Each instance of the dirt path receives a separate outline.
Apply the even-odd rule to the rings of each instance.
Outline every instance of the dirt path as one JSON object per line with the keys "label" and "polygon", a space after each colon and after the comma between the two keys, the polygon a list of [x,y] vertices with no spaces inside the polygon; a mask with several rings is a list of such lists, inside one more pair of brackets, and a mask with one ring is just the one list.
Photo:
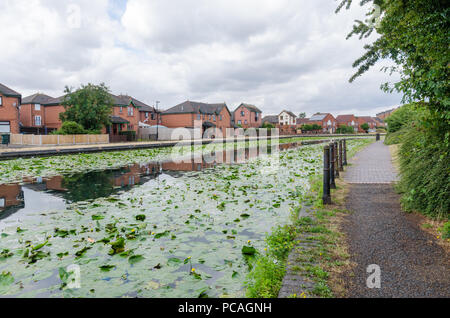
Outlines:
{"label": "dirt path", "polygon": [[[350,184],[349,194],[346,201],[346,208],[352,212],[346,219],[343,230],[347,235],[351,260],[357,264],[353,273],[347,273],[344,279],[348,284],[349,297],[450,297],[450,262],[449,254],[437,244],[435,238],[421,229],[419,225],[420,216],[403,212],[399,203],[400,197],[395,192],[391,183],[397,179],[396,174],[391,162],[391,157],[388,147],[380,142],[376,142],[363,150],[355,156],[343,179]],[[381,288],[367,288],[367,278],[375,272],[367,273],[367,267],[372,264],[379,265]]]}

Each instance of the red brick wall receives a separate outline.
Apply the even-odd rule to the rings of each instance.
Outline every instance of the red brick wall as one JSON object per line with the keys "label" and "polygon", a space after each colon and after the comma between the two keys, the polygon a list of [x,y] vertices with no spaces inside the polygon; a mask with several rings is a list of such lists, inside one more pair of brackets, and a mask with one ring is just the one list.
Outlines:
{"label": "red brick wall", "polygon": [[[0,121],[3,121],[10,122],[11,132],[15,134],[19,133],[19,109],[18,109],[20,102],[19,104],[19,99],[15,97],[8,97],[1,94],[0,95],[2,98],[2,106],[0,106]],[[16,106],[13,105],[16,104]]]}
{"label": "red brick wall", "polygon": [[8,207],[20,205],[23,202],[17,199],[21,192],[21,186],[17,184],[13,184],[11,185],[0,185],[0,198],[5,199],[5,207],[1,208],[0,206],[0,211],[7,208]]}
{"label": "red brick wall", "polygon": [[139,127],[139,122],[140,118],[139,109],[134,107],[133,105],[130,105],[130,107],[133,107],[133,115],[128,115],[128,107],[121,107],[117,106],[113,107],[113,113],[111,113],[115,116],[118,116],[130,122],[129,125],[129,130],[133,130],[137,132]]}
{"label": "red brick wall", "polygon": [[61,128],[62,122],[59,118],[59,114],[65,112],[65,108],[61,105],[57,105],[55,106],[45,106],[44,118],[45,116],[44,122],[47,127],[57,129]]}
{"label": "red brick wall", "polygon": [[[42,127],[45,126],[45,106],[41,105],[39,110],[35,110],[35,104],[22,104],[20,108],[20,120],[24,127]],[[36,126],[35,123],[34,116],[41,116],[41,124],[40,126]]]}
{"label": "red brick wall", "polygon": [[[242,105],[237,109],[235,110],[234,115],[235,120],[235,124],[238,125],[239,121],[242,121],[240,125],[244,128],[257,128],[261,127],[262,123],[262,114],[259,113],[258,117],[258,121],[255,121],[255,112],[251,111],[248,109],[243,105]],[[244,116],[241,115],[242,110],[244,112]]]}
{"label": "red brick wall", "polygon": [[[140,112],[140,120],[141,122],[152,126],[157,124],[157,115],[156,113],[148,112],[148,118],[144,117],[146,116],[146,112]],[[153,121],[152,119],[152,113],[154,117]]]}
{"label": "red brick wall", "polygon": [[167,127],[170,128],[189,127],[193,127],[194,125],[194,114],[161,114],[161,119],[162,125]]}

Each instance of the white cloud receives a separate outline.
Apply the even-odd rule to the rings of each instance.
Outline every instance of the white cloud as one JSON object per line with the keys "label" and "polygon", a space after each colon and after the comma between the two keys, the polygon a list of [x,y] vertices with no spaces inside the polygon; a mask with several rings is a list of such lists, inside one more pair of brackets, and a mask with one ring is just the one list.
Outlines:
{"label": "white cloud", "polygon": [[351,85],[347,81],[354,71],[351,67],[352,62],[363,53],[362,42],[356,39],[344,40],[355,18],[362,18],[364,10],[356,6],[350,11],[334,14],[336,2],[325,0],[308,1],[286,0],[273,1],[269,0],[199,0],[195,1],[179,0],[164,1],[126,0],[73,1],[80,9],[80,28],[73,28],[68,7],[71,3],[55,0],[2,0],[0,4],[0,35],[3,43],[8,43],[8,49],[0,51],[0,82],[22,92],[24,96],[39,90],[55,96],[61,95],[65,85],[74,86],[89,82],[105,82],[116,93],[127,93],[152,105],[156,99],[162,101],[163,107],[170,107],[186,99],[216,102],[226,101],[232,109],[242,101],[257,104],[267,115],[288,108],[297,113],[304,111],[311,114],[317,111],[329,111],[336,114],[350,112],[375,114],[375,110],[399,103],[399,96],[385,94],[379,90],[380,84],[389,79],[376,68]]}

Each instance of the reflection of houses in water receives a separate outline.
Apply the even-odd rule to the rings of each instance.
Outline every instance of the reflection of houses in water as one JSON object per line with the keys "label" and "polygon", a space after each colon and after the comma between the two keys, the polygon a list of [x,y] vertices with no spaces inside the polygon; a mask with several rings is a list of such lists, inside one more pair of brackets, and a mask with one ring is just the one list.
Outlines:
{"label": "reflection of houses in water", "polygon": [[0,212],[2,212],[8,208],[13,207],[20,208],[24,206],[24,195],[21,186],[18,184],[8,184],[6,185],[0,185]]}

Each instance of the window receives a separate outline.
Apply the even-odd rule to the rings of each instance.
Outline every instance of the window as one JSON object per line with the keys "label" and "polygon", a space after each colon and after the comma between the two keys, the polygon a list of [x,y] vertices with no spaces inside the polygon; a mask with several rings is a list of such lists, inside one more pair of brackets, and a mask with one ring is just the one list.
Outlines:
{"label": "window", "polygon": [[34,107],[35,111],[40,111],[41,109],[41,105],[39,104],[35,104]]}
{"label": "window", "polygon": [[145,112],[145,118],[148,118],[149,117],[149,113],[147,112]]}
{"label": "window", "polygon": [[241,125],[242,123],[241,119],[240,121],[239,119],[238,124]]}
{"label": "window", "polygon": [[5,198],[0,198],[0,208],[5,208]]}
{"label": "window", "polygon": [[41,126],[41,116],[35,116],[34,118],[35,126]]}
{"label": "window", "polygon": [[216,119],[216,115],[213,115],[213,120],[215,123]]}
{"label": "window", "polygon": [[0,96],[0,106],[3,106],[2,101],[2,96]]}
{"label": "window", "polygon": [[199,114],[197,114],[197,120],[201,120],[201,115]]}
{"label": "window", "polygon": [[212,121],[211,120],[211,115],[209,115],[208,118],[208,120]]}
{"label": "window", "polygon": [[154,112],[153,114],[152,112],[151,116],[151,120],[155,120],[156,118],[154,117],[156,117]]}
{"label": "window", "polygon": [[245,111],[241,111],[241,116],[245,116]]}
{"label": "window", "polygon": [[222,115],[220,115],[219,118],[220,121],[224,120],[223,119]]}
{"label": "window", "polygon": [[132,106],[129,106],[128,109],[128,116],[133,116],[134,112],[134,110]]}
{"label": "window", "polygon": [[248,124],[248,121],[246,120],[243,122],[246,124]]}
{"label": "window", "polygon": [[9,121],[5,122],[7,121],[0,121],[0,133],[10,133],[10,123]]}
{"label": "window", "polygon": [[120,113],[123,113],[123,107],[120,107],[119,110]]}

